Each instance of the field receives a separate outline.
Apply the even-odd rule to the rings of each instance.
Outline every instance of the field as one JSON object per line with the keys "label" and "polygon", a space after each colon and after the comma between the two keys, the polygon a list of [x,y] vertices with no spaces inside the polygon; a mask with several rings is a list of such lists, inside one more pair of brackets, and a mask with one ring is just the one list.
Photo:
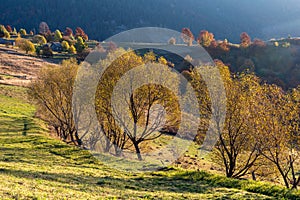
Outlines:
{"label": "field", "polygon": [[[190,171],[172,167],[163,171],[142,173],[138,174],[122,172],[109,168],[92,156],[86,151],[63,143],[48,136],[47,127],[43,122],[34,117],[35,108],[28,101],[26,97],[26,89],[21,87],[0,85],[0,142],[1,146],[0,157],[0,199],[275,199],[282,198],[297,199],[299,194],[289,192],[283,188],[266,183],[229,179],[222,176],[200,171]],[[24,132],[24,123],[28,124],[28,131]]]}

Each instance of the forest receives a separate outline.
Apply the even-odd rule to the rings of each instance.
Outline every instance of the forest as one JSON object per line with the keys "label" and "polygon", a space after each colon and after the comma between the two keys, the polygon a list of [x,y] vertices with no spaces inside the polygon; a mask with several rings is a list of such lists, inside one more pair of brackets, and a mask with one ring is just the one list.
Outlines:
{"label": "forest", "polygon": [[[180,1],[178,0],[155,0],[151,1],[143,0],[130,0],[126,1],[112,0],[90,0],[82,1],[68,0],[64,1],[54,0],[50,1],[44,0],[37,1],[33,0],[11,0],[1,2],[0,7],[0,24],[10,24],[16,26],[17,29],[24,28],[29,31],[32,30],[38,32],[38,26],[41,21],[46,21],[53,32],[57,29],[62,30],[68,26],[74,29],[78,26],[82,27],[90,37],[96,40],[102,41],[115,34],[125,30],[140,27],[163,27],[175,30],[180,31],[182,27],[188,27],[194,32],[203,29],[213,32],[218,39],[227,39],[233,42],[239,42],[238,37],[241,32],[246,32],[250,35],[265,40],[270,39],[270,37],[286,37],[290,34],[295,36],[300,29],[293,25],[293,19],[299,18],[299,5],[297,1],[293,0],[283,6],[281,0],[274,0],[271,4],[267,1],[260,0],[256,0],[257,2],[230,0],[225,1],[219,0],[212,1],[206,0],[199,1],[193,0]],[[286,24],[287,21],[291,21],[291,24]],[[262,21],[260,16],[264,16]]]}

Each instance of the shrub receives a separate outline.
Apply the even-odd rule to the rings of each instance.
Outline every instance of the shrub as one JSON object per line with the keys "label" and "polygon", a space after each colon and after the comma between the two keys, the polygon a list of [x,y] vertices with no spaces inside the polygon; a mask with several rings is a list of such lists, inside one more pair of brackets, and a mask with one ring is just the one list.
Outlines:
{"label": "shrub", "polygon": [[38,44],[43,45],[47,43],[47,41],[44,36],[40,35],[35,35],[32,40],[32,42]]}

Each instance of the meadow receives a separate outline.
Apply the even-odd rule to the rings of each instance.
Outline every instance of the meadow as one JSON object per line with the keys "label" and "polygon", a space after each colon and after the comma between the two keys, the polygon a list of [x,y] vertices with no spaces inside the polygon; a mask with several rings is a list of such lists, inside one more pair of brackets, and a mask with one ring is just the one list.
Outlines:
{"label": "meadow", "polygon": [[[170,167],[160,171],[140,173],[129,173],[110,168],[95,158],[87,151],[64,143],[49,136],[48,129],[45,123],[34,116],[35,108],[30,102],[27,97],[25,88],[13,86],[0,85],[0,181],[0,199],[299,199],[300,193],[267,183],[232,179],[202,171],[186,170],[174,167]],[[24,132],[24,122],[28,130]]]}

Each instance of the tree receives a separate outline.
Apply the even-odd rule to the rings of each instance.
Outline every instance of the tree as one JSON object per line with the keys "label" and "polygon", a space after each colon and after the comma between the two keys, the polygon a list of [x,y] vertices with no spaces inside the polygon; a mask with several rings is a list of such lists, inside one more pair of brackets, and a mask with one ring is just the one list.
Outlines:
{"label": "tree", "polygon": [[259,137],[261,145],[260,151],[263,156],[275,166],[282,178],[284,183],[287,188],[297,188],[297,186],[300,182],[300,175],[297,179],[297,170],[300,170],[297,164],[299,161],[299,149],[300,145],[299,128],[299,90],[295,89],[289,94],[287,94],[279,87],[275,85],[264,85],[264,112],[261,112],[260,115],[265,123],[264,128],[265,134]]}
{"label": "tree", "polygon": [[45,45],[41,47],[43,48],[39,49],[42,51],[41,54],[46,57],[52,57],[53,56],[53,52],[50,46],[49,45]]}
{"label": "tree", "polygon": [[266,44],[263,40],[255,38],[253,41],[253,44],[252,45],[256,47],[266,47]]}
{"label": "tree", "polygon": [[[239,178],[249,173],[249,170],[254,168],[259,155],[257,147],[258,145],[258,141],[256,141],[256,130],[259,126],[255,125],[256,110],[260,108],[258,102],[258,97],[261,91],[258,78],[250,74],[243,74],[233,79],[228,68],[220,62],[215,62],[220,73],[223,84],[226,91],[226,102],[224,99],[220,99],[218,95],[221,94],[223,89],[215,86],[209,92],[206,86],[206,83],[202,77],[206,73],[210,76],[212,76],[214,81],[218,79],[213,72],[214,67],[201,67],[201,74],[193,70],[189,75],[190,81],[196,92],[200,108],[200,116],[203,116],[199,125],[199,132],[196,138],[197,143],[201,144],[203,139],[202,140],[204,134],[209,138],[214,138],[218,140],[213,151],[213,161],[222,166],[225,170],[227,177]],[[226,105],[226,112],[220,108],[222,108],[221,104]],[[211,127],[211,133],[207,133],[209,126]],[[224,125],[222,126],[223,122],[222,117],[224,120]]]}
{"label": "tree", "polygon": [[[147,68],[143,57],[139,56],[131,51],[127,52],[121,49],[119,49],[114,52],[109,54],[108,59],[116,59],[105,72],[100,80],[96,94],[96,109],[99,122],[103,128],[104,132],[112,143],[116,144],[116,141],[119,141],[118,145],[120,149],[130,146],[133,146],[138,159],[142,160],[140,145],[146,141],[155,140],[163,135],[159,131],[162,127],[164,121],[163,118],[163,110],[154,106],[158,104],[163,105],[166,111],[172,113],[171,111],[178,107],[172,98],[171,92],[159,85],[150,84],[144,85],[135,90],[134,85],[142,79],[139,78],[147,79],[148,76],[143,76],[146,70],[149,77],[158,76],[162,75],[156,70],[148,70],[151,68]],[[137,66],[139,66],[135,73],[125,77],[121,84],[118,80],[128,71]],[[112,105],[112,96],[113,91],[121,97],[114,100],[114,105]],[[155,69],[163,66],[149,62],[147,63]],[[128,108],[129,113],[119,113],[123,111],[119,106]],[[117,83],[122,85],[122,90],[120,87],[120,90],[116,87]],[[164,70],[169,71],[170,69],[166,66]],[[175,78],[172,81],[176,83]],[[119,57],[115,57],[118,55],[122,55]]]}
{"label": "tree", "polygon": [[44,35],[50,32],[50,30],[48,24],[45,22],[41,22],[39,26],[39,33],[42,35]]}
{"label": "tree", "polygon": [[229,48],[228,40],[226,39],[220,43],[219,44],[219,48],[224,51],[226,52],[230,51],[230,46]]}
{"label": "tree", "polygon": [[64,36],[69,36],[67,37],[73,36],[73,30],[71,28],[67,27],[66,26],[66,30],[64,32]]}
{"label": "tree", "polygon": [[78,36],[77,39],[77,40],[75,44],[76,51],[79,53],[83,52],[83,50],[87,48],[87,46],[82,38],[83,37]]}
{"label": "tree", "polygon": [[40,116],[53,127],[59,137],[66,142],[71,142],[77,145],[81,145],[81,141],[79,137],[74,123],[72,111],[72,103],[73,87],[78,69],[78,65],[75,59],[67,60],[62,62],[61,66],[57,67],[50,66],[42,69],[37,77],[37,79],[33,81],[29,87],[29,95],[36,101],[39,111]]}
{"label": "tree", "polygon": [[35,48],[34,44],[30,41],[26,39],[21,38],[17,38],[19,39],[16,39],[16,44],[18,47],[26,52],[27,55],[28,53],[29,52],[35,52]]}
{"label": "tree", "polygon": [[194,39],[194,36],[192,32],[191,32],[189,28],[183,28],[182,30],[181,37],[185,43],[189,46],[193,46],[192,45]]}
{"label": "tree", "polygon": [[23,36],[27,35],[27,33],[25,29],[20,29],[19,32],[20,35]]}
{"label": "tree", "polygon": [[202,30],[199,35],[197,41],[199,44],[205,47],[209,47],[210,46],[212,41],[214,41],[214,37],[213,33],[210,33],[206,30]]}
{"label": "tree", "polygon": [[43,45],[47,43],[47,41],[43,35],[35,35],[32,40],[32,42],[40,45]]}
{"label": "tree", "polygon": [[68,52],[72,54],[76,54],[76,47],[75,49],[74,45],[71,45],[68,51]]}
{"label": "tree", "polygon": [[62,44],[63,51],[68,51],[70,47],[69,43],[66,41],[62,41],[61,46]]}
{"label": "tree", "polygon": [[56,30],[54,34],[54,41],[59,42],[60,42],[61,38],[62,40],[62,35],[60,31],[58,30]]}
{"label": "tree", "polygon": [[225,167],[226,176],[229,177],[239,178],[249,173],[250,169],[254,171],[259,167],[255,164],[260,157],[259,146],[259,142],[257,138],[257,135],[261,129],[261,124],[257,123],[257,118],[259,118],[258,112],[262,110],[263,108],[259,102],[261,94],[261,87],[258,78],[250,74],[241,74],[238,78],[234,79],[228,84],[226,89],[227,97],[227,106],[225,124],[224,129],[219,134],[219,140],[216,145],[215,152],[216,157],[215,161]]}
{"label": "tree", "polygon": [[10,33],[14,32],[13,31],[10,25],[6,25],[6,27],[5,27],[8,32]]}
{"label": "tree", "polygon": [[10,34],[7,30],[3,25],[0,25],[0,37],[9,38],[10,38]]}
{"label": "tree", "polygon": [[17,35],[18,34],[16,28],[14,27],[12,34],[13,35]]}
{"label": "tree", "polygon": [[250,46],[251,44],[251,39],[249,35],[245,32],[243,32],[242,34],[241,32],[240,38],[241,42],[240,45],[242,48],[246,48]]}
{"label": "tree", "polygon": [[75,31],[75,37],[80,37],[86,41],[88,40],[88,35],[84,32],[82,28],[78,27],[77,27]]}

